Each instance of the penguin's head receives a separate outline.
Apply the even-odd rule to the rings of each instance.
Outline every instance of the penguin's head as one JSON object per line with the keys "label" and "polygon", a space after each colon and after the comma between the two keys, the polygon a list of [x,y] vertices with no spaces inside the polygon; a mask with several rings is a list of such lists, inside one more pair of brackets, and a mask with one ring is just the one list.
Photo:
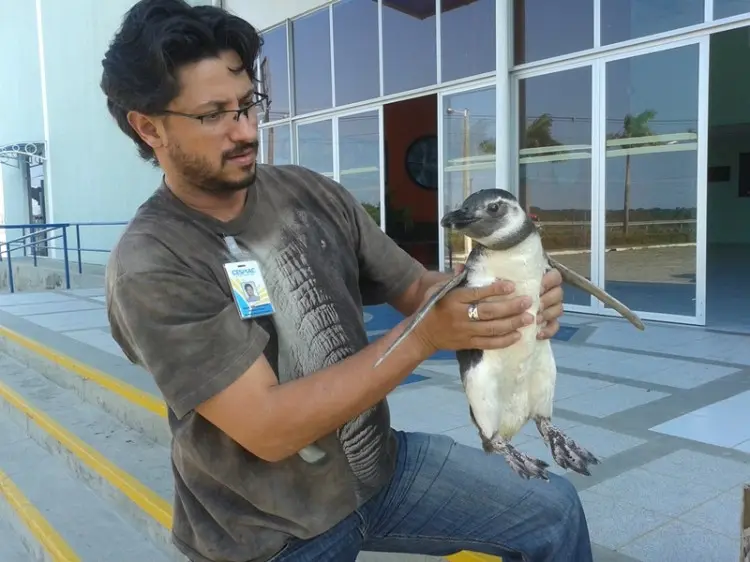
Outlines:
{"label": "penguin's head", "polygon": [[506,190],[498,189],[488,189],[473,193],[462,203],[461,207],[444,215],[441,221],[441,226],[458,231],[482,245],[491,249],[507,249],[520,243],[536,230],[534,223],[521,206],[515,196]]}

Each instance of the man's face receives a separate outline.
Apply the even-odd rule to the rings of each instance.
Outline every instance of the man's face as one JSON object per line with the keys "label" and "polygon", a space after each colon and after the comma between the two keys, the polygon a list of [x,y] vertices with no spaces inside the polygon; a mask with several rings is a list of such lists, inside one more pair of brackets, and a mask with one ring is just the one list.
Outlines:
{"label": "man's face", "polygon": [[159,156],[160,160],[167,158],[170,165],[192,184],[206,191],[218,194],[235,192],[251,185],[255,180],[258,142],[258,106],[251,107],[247,115],[241,114],[237,121],[237,112],[221,113],[225,110],[234,110],[250,105],[254,100],[254,88],[247,71],[236,72],[241,66],[241,61],[235,52],[224,52],[219,58],[203,60],[185,67],[178,73],[181,89],[180,95],[167,107],[169,111],[205,117],[201,120],[177,115],[166,115],[163,122],[167,140]]}

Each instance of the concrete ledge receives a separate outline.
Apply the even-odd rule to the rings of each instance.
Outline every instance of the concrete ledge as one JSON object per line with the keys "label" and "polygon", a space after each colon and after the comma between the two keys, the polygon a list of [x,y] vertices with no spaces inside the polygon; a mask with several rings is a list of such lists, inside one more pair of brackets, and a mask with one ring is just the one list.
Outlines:
{"label": "concrete ledge", "polygon": [[123,516],[148,535],[166,554],[170,554],[175,562],[185,562],[185,558],[176,554],[171,541],[172,509],[169,503],[128,473],[122,470],[94,448],[66,429],[41,410],[33,406],[14,390],[0,381],[0,407],[19,425],[26,428],[26,434],[46,450],[64,461],[74,474],[115,505]]}
{"label": "concrete ledge", "polygon": [[169,448],[172,441],[167,421],[166,406],[162,400],[119,379],[87,365],[4,326],[0,326],[0,350],[64,388],[72,390],[83,400],[102,409],[127,426],[140,432],[159,444]]}
{"label": "concrete ledge", "polygon": [[41,513],[30,502],[4,472],[0,469],[0,511],[18,535],[27,551],[37,562],[82,562],[78,556],[68,544],[55,530]]}

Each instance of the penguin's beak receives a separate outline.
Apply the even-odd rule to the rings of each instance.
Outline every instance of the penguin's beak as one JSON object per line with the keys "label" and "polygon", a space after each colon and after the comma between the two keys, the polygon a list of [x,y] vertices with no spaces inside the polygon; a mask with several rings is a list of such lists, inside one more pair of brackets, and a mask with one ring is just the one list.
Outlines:
{"label": "penguin's beak", "polygon": [[476,222],[479,218],[476,214],[466,209],[461,208],[445,214],[441,220],[441,225],[443,228],[462,229]]}

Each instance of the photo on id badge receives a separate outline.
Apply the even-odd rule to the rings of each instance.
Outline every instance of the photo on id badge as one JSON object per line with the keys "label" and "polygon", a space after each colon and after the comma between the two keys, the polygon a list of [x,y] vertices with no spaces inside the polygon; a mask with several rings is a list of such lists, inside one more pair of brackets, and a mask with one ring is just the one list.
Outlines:
{"label": "photo on id badge", "polygon": [[234,299],[241,317],[247,319],[273,314],[274,310],[258,264],[254,261],[225,263],[224,267],[231,285]]}

